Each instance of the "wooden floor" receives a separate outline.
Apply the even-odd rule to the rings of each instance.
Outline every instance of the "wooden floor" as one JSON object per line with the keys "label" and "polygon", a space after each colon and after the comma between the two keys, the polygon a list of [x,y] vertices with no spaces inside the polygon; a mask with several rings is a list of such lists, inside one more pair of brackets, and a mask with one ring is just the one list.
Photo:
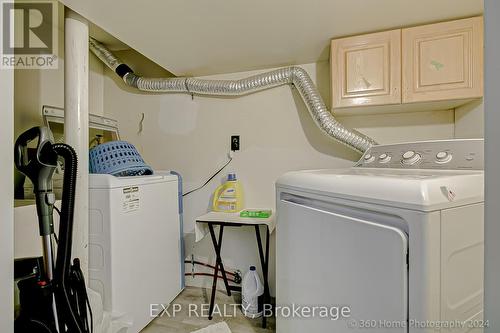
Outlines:
{"label": "wooden floor", "polygon": [[[229,298],[224,292],[217,291],[216,302],[219,313],[214,313],[214,317],[211,321],[206,318],[208,310],[208,306],[210,298],[210,289],[187,287],[174,301],[168,311],[151,322],[141,333],[189,333],[208,326],[217,322],[226,321],[232,332],[233,333],[271,333],[275,332],[275,318],[268,318],[268,326],[266,330],[261,327],[261,319],[250,319],[245,317],[241,312],[241,308],[234,306],[241,303],[240,293]],[[174,306],[179,311],[174,314]]]}

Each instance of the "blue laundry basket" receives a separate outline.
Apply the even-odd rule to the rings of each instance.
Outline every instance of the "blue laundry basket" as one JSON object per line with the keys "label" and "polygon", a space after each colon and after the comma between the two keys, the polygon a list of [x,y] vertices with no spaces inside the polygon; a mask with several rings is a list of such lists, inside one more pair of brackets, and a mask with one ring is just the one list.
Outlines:
{"label": "blue laundry basket", "polygon": [[89,172],[96,174],[111,174],[115,176],[136,176],[153,174],[152,168],[145,164],[145,163],[135,147],[131,144],[125,141],[111,141],[97,146],[91,149],[89,153]]}

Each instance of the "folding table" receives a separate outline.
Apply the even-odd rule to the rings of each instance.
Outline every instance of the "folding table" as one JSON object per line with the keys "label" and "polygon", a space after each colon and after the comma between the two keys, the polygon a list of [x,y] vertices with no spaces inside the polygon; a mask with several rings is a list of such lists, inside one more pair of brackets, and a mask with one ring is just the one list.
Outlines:
{"label": "folding table", "polygon": [[[212,319],[215,301],[215,295],[219,271],[220,269],[227,293],[230,297],[232,291],[241,291],[241,287],[233,286],[229,285],[221,256],[223,232],[225,227],[235,227],[250,226],[255,228],[257,243],[262,270],[264,288],[263,303],[267,305],[270,300],[268,277],[269,267],[269,240],[270,234],[275,230],[275,219],[273,214],[268,218],[248,218],[240,217],[239,213],[232,213],[210,212],[196,218],[196,223],[195,230],[197,243],[209,233],[215,250],[216,259],[209,310],[209,320]],[[260,230],[260,226],[266,226],[266,233],[265,248],[264,250]],[[262,327],[266,328],[266,316],[262,316]],[[214,227],[219,227],[218,238],[216,235]]]}

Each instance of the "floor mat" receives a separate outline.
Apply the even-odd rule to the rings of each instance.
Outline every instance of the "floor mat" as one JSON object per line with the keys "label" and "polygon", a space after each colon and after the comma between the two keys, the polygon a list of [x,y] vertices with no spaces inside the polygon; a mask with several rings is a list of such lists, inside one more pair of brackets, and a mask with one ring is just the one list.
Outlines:
{"label": "floor mat", "polygon": [[226,322],[220,322],[215,324],[214,324],[196,331],[190,332],[193,333],[231,333],[231,331],[229,327]]}

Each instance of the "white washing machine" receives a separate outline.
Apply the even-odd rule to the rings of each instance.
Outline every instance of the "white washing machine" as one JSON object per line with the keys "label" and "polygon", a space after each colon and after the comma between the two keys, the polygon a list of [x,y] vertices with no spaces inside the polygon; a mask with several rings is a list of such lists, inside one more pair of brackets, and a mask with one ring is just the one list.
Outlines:
{"label": "white washing machine", "polygon": [[91,174],[89,181],[89,286],[101,295],[105,312],[110,312],[112,317],[112,332],[138,333],[154,318],[161,306],[167,306],[181,292],[183,279],[181,268],[184,264],[181,255],[181,231],[178,186],[178,176],[159,172],[148,176],[120,177],[104,174]]}
{"label": "white washing machine", "polygon": [[[450,332],[481,332],[483,312],[483,213],[484,203],[483,140],[470,139],[421,142],[375,146],[368,150],[354,167],[347,169],[289,172],[278,179],[277,187],[277,306],[282,308],[305,307],[310,309],[303,313],[277,310],[277,333],[409,332],[434,333],[437,325],[451,327]],[[335,310],[347,307],[345,314],[336,319]],[[328,316],[318,312],[325,306],[332,311]],[[313,316],[310,312],[313,307],[318,308]]]}

